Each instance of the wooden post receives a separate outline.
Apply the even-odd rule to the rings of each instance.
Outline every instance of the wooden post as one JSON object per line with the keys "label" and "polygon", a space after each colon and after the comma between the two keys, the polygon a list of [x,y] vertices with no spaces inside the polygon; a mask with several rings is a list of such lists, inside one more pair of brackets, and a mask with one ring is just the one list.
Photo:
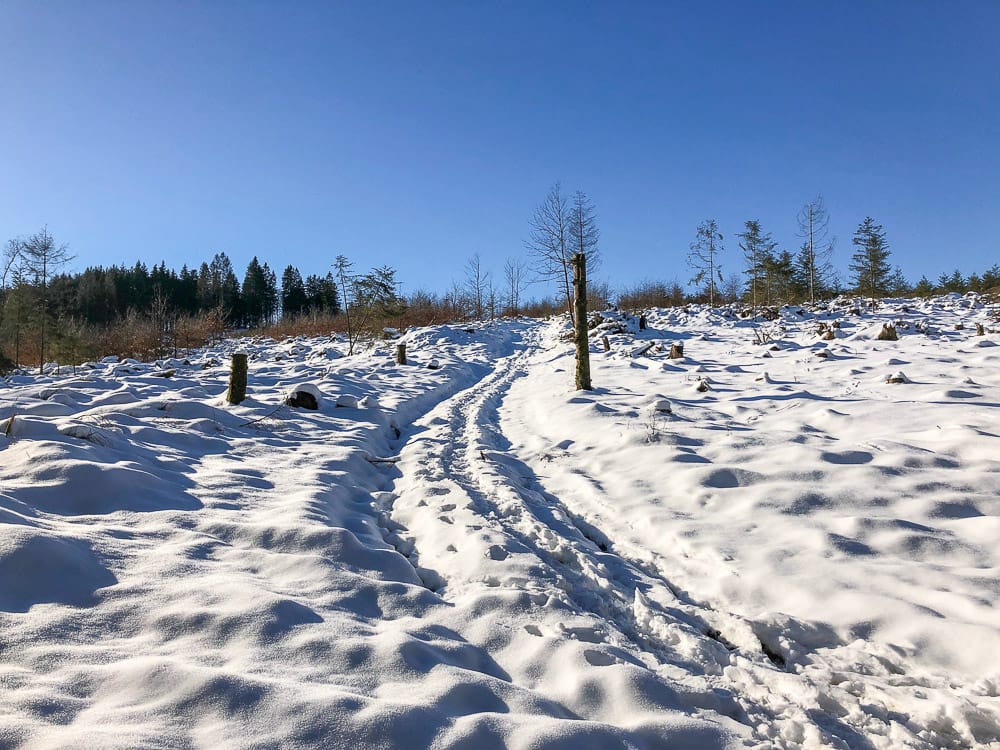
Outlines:
{"label": "wooden post", "polygon": [[639,321],[639,330],[646,330],[647,326],[647,320],[645,314],[640,314]]}
{"label": "wooden post", "polygon": [[402,365],[407,365],[406,350],[406,344],[404,343],[397,344],[396,359],[397,364]]}
{"label": "wooden post", "polygon": [[610,348],[610,343],[609,339],[607,335],[602,337],[602,342],[605,352],[609,352],[611,347]]}
{"label": "wooden post", "polygon": [[227,402],[231,404],[239,404],[246,398],[247,376],[248,367],[246,353],[233,353],[232,360],[230,378],[226,398]]}
{"label": "wooden post", "polygon": [[586,256],[582,253],[577,253],[572,257],[573,271],[574,302],[576,326],[575,334],[576,352],[576,389],[581,390],[592,390],[590,370],[586,286]]}

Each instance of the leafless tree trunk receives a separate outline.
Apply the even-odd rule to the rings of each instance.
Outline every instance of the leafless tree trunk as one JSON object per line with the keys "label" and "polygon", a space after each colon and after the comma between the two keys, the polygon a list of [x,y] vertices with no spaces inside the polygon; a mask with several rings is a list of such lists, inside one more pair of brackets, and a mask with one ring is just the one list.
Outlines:
{"label": "leafless tree trunk", "polygon": [[585,253],[578,253],[573,256],[573,282],[575,297],[574,301],[576,322],[574,332],[576,348],[576,389],[581,390],[592,390],[590,369],[587,309],[587,292],[586,273],[587,260]]}

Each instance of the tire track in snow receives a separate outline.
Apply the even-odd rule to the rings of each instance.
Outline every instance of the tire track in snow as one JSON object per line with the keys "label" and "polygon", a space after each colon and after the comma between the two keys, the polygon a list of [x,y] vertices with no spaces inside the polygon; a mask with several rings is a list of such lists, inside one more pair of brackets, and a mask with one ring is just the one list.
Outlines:
{"label": "tire track in snow", "polygon": [[[404,542],[422,575],[429,574],[421,565],[430,557],[435,587],[447,599],[453,592],[478,587],[523,589],[533,593],[535,603],[543,607],[551,597],[560,599],[569,612],[591,617],[599,626],[563,626],[562,635],[584,641],[622,645],[653,669],[680,670],[697,681],[706,673],[719,675],[730,662],[729,654],[735,648],[693,603],[683,600],[667,579],[618,553],[609,537],[598,528],[572,515],[558,499],[545,491],[531,469],[507,452],[512,446],[500,430],[498,411],[511,384],[528,373],[528,360],[537,341],[527,341],[524,349],[500,361],[488,376],[435,409],[402,439],[400,468],[403,473],[389,502],[410,505],[401,523],[389,507],[391,521],[414,534]],[[458,552],[453,541],[444,546],[440,525],[455,526],[460,519],[465,524],[460,536],[481,535],[481,554],[496,573],[470,577],[457,575],[446,554]],[[748,718],[736,698],[714,681],[686,695],[692,706],[713,710],[746,723]],[[605,663],[599,651],[592,651],[593,664]],[[758,661],[767,662],[756,641]],[[512,563],[526,557],[530,560],[512,568]]]}

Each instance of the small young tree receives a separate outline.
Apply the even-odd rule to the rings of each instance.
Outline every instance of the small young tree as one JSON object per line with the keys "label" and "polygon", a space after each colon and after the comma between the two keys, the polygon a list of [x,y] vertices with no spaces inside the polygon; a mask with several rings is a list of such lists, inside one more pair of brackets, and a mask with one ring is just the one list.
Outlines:
{"label": "small young tree", "polygon": [[46,227],[21,242],[21,257],[24,263],[24,268],[33,280],[38,290],[39,362],[39,374],[44,371],[47,324],[49,315],[49,304],[48,283],[54,271],[72,259],[65,244],[57,246],[52,236]]}
{"label": "small young tree", "polygon": [[829,215],[823,202],[822,196],[818,196],[800,209],[797,217],[798,227],[798,235],[804,242],[797,258],[797,280],[812,305],[818,296],[826,292],[829,279],[832,273],[830,262],[833,250],[835,239],[829,235]]}
{"label": "small young tree", "polygon": [[763,281],[765,274],[765,259],[772,255],[773,251],[777,244],[768,233],[763,233],[758,220],[747,220],[745,224],[745,231],[737,236],[740,238],[739,246],[743,252],[746,263],[745,273],[748,277],[747,287],[751,298],[753,314],[756,319],[758,307],[763,291]]}
{"label": "small young tree", "polygon": [[507,307],[510,314],[516,316],[520,311],[520,300],[526,284],[526,264],[519,258],[510,257],[505,261],[504,270],[507,298]]}
{"label": "small young tree", "polygon": [[472,303],[476,320],[482,321],[485,316],[485,311],[491,287],[490,272],[483,270],[480,257],[477,252],[467,261],[465,269],[466,275],[465,288],[469,298]]}
{"label": "small young tree", "polygon": [[690,246],[690,250],[687,260],[689,265],[697,274],[692,278],[691,283],[701,285],[707,284],[707,289],[710,306],[715,306],[717,293],[716,281],[722,285],[723,280],[721,267],[718,262],[718,256],[723,250],[723,236],[718,230],[717,222],[713,219],[708,219],[700,223],[696,231],[696,239]]}
{"label": "small young tree", "polygon": [[356,278],[351,272],[353,264],[345,255],[337,255],[334,264],[334,275],[341,289],[343,301],[343,308],[346,321],[349,347],[348,354],[352,356],[356,340],[355,331],[352,322],[351,310],[355,303],[354,295]]}
{"label": "small young tree", "polygon": [[855,274],[856,287],[859,293],[870,298],[873,309],[877,298],[887,292],[889,276],[891,272],[888,260],[890,254],[883,227],[875,223],[871,217],[866,217],[855,232],[852,242],[856,248],[850,267]]}

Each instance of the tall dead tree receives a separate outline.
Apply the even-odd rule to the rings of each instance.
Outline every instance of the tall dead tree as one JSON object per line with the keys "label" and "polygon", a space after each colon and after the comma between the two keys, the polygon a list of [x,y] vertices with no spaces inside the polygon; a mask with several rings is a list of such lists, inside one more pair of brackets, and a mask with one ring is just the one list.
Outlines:
{"label": "tall dead tree", "polygon": [[576,389],[581,390],[592,390],[590,369],[587,309],[587,259],[585,253],[577,253],[572,258],[575,317],[574,336],[576,347]]}
{"label": "tall dead tree", "polygon": [[817,294],[821,294],[826,291],[833,271],[830,261],[834,246],[835,238],[829,236],[829,215],[824,205],[822,196],[818,196],[800,209],[797,217],[798,235],[803,241],[802,247],[796,260],[798,283],[808,295],[811,305],[815,303]]}

